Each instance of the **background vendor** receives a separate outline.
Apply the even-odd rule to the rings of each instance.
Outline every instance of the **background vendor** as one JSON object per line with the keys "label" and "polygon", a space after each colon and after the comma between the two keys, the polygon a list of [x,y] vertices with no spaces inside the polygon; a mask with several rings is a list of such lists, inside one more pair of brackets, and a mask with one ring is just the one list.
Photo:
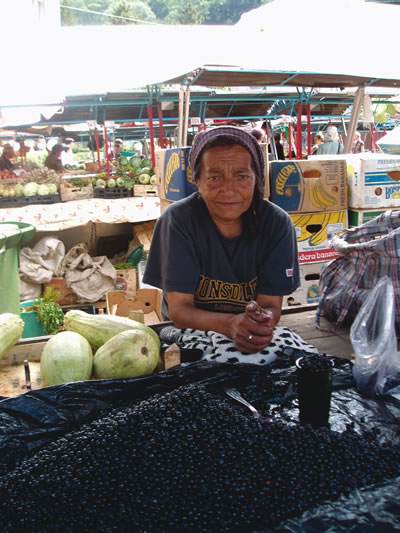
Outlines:
{"label": "background vendor", "polygon": [[121,152],[123,148],[123,140],[118,138],[114,141],[113,151],[110,154],[110,158],[113,159],[119,159],[120,156],[121,158]]}
{"label": "background vendor", "polygon": [[51,152],[46,159],[45,166],[50,169],[54,170],[58,172],[64,172],[65,170],[61,159],[61,155],[65,150],[65,145],[56,143],[52,148]]}
{"label": "background vendor", "polygon": [[14,166],[11,160],[12,159],[16,157],[16,155],[13,148],[10,144],[6,144],[3,148],[3,152],[1,157],[0,158],[0,171],[5,170],[13,171],[14,167]]}
{"label": "background vendor", "polygon": [[190,168],[199,191],[186,198],[170,205],[157,221],[143,281],[164,291],[163,313],[176,327],[218,332],[230,338],[238,350],[245,353],[255,353],[267,347],[271,341],[274,328],[281,316],[282,297],[293,292],[299,285],[299,270],[295,229],[290,217],[284,210],[264,199],[264,157],[258,142],[250,133],[233,126],[223,126],[198,133],[194,139],[190,154]]}

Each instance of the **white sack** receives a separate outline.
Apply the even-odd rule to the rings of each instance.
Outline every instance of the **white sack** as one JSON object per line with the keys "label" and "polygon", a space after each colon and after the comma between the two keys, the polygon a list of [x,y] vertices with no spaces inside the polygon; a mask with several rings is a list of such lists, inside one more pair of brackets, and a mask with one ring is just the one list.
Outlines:
{"label": "white sack", "polygon": [[20,265],[19,270],[21,279],[25,281],[40,284],[49,283],[53,277],[57,277],[61,275],[61,268],[65,253],[65,247],[63,242],[53,237],[43,237],[33,248],[25,247],[20,250]]}
{"label": "white sack", "polygon": [[80,302],[95,302],[102,299],[106,293],[114,287],[117,276],[116,270],[106,256],[92,257],[88,254],[86,245],[81,243],[69,251],[63,262],[63,267],[66,284],[77,296]]}

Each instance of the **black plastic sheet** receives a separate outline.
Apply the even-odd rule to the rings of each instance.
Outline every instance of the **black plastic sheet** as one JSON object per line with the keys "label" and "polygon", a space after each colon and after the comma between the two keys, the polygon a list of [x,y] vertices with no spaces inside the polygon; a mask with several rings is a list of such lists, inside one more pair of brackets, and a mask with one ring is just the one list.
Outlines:
{"label": "black plastic sheet", "polygon": [[[4,472],[12,470],[19,459],[30,455],[61,435],[74,430],[112,408],[127,400],[139,402],[157,393],[167,392],[189,383],[201,383],[220,393],[223,385],[234,386],[256,407],[273,418],[292,423],[298,423],[299,412],[298,408],[294,359],[302,355],[288,352],[287,358],[281,358],[268,367],[238,364],[234,365],[195,361],[169,371],[131,380],[102,380],[67,384],[29,392],[0,402],[0,469]],[[299,517],[288,519],[272,530],[264,529],[265,533],[272,531],[287,532],[395,531],[400,519],[399,478],[377,486],[356,490],[349,495],[309,510]],[[400,412],[400,402],[390,395],[374,399],[361,396],[356,389],[351,370],[351,364],[345,360],[335,358],[330,423],[331,430],[342,432],[350,428],[361,434],[373,431],[381,442],[400,446],[399,416]]]}

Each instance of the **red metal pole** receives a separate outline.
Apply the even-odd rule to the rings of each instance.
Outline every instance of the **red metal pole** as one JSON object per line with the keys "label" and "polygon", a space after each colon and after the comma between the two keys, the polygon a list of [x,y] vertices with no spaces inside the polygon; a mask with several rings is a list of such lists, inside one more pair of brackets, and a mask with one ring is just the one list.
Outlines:
{"label": "red metal pole", "polygon": [[310,106],[308,103],[307,108],[307,154],[310,155],[311,151],[311,117]]}
{"label": "red metal pole", "polygon": [[291,129],[292,127],[290,122],[289,124],[288,129],[289,141],[288,139],[289,147],[289,158],[291,161],[292,157],[292,133]]}
{"label": "red metal pole", "polygon": [[107,177],[110,178],[110,167],[108,151],[108,146],[107,129],[105,125],[104,128],[104,144],[106,160],[107,170]]}
{"label": "red metal pole", "polygon": [[152,108],[149,104],[148,109],[149,126],[150,134],[150,142],[152,167],[155,168],[155,153],[154,136],[153,119]]}
{"label": "red metal pole", "polygon": [[97,127],[95,127],[95,136],[96,148],[98,160],[98,168],[100,174],[102,170],[101,167],[100,154],[99,139]]}
{"label": "red metal pole", "polygon": [[297,155],[297,159],[302,159],[302,131],[301,124],[302,106],[301,102],[298,102],[297,107]]}
{"label": "red metal pole", "polygon": [[165,144],[164,134],[163,125],[163,117],[161,104],[159,104],[158,107],[159,128],[159,143],[161,148],[163,149],[166,147]]}
{"label": "red metal pole", "polygon": [[370,125],[370,148],[371,152],[374,152],[374,138],[373,140],[374,134],[374,126],[372,122]]}

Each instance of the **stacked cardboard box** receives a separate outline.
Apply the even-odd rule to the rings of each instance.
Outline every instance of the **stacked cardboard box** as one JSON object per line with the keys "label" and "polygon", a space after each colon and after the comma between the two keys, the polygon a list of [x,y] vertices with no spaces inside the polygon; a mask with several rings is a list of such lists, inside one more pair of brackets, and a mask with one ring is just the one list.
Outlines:
{"label": "stacked cardboard box", "polygon": [[[357,154],[343,154],[339,156],[329,156],[329,160],[345,159],[347,168],[348,197],[349,213],[349,226],[359,226],[381,214],[389,209],[394,210],[400,210],[400,156],[368,152]],[[310,161],[319,160],[328,156],[311,156]]]}
{"label": "stacked cardboard box", "polygon": [[348,227],[347,166],[345,161],[336,159],[312,161],[308,160],[277,161],[271,162],[270,174],[271,178],[271,201],[281,207],[289,213],[295,226],[297,238],[301,279],[301,284],[300,288],[284,300],[284,307],[290,307],[294,305],[315,305],[319,300],[319,277],[322,266],[336,257],[336,253],[330,248],[330,239],[332,235],[341,233]]}

